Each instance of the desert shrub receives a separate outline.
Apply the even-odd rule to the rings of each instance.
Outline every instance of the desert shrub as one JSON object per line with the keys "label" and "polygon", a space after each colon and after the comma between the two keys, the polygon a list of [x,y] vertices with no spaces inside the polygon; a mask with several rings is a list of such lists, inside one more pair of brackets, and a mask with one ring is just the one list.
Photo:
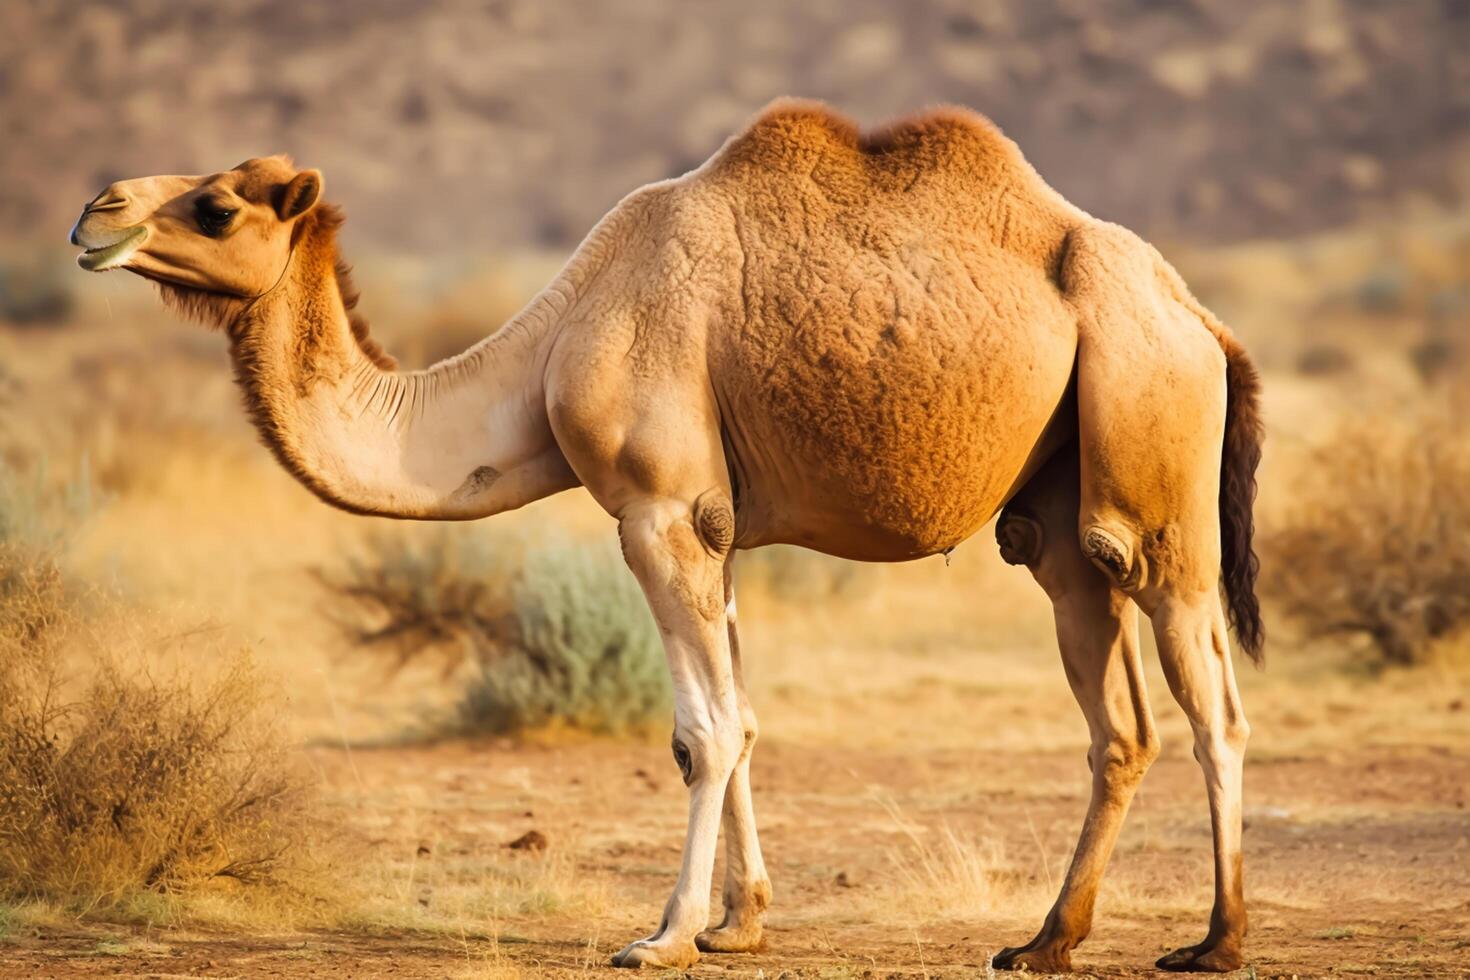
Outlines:
{"label": "desert shrub", "polygon": [[143,894],[175,892],[221,877],[244,883],[272,880],[298,836],[298,785],[265,714],[261,686],[248,665],[239,664],[212,685],[162,681],[119,666],[129,650],[95,640],[93,616],[126,615],[130,610],[103,611],[105,600],[75,601],[86,589],[68,574],[62,560],[75,507],[67,490],[38,495],[41,480],[0,479],[0,901],[43,900],[104,914]]}
{"label": "desert shrub", "polygon": [[668,719],[672,695],[660,636],[640,589],[613,546],[563,543],[531,551],[511,587],[512,611],[498,655],[482,659],[477,675],[459,707],[458,722],[464,730],[500,732],[562,724],[593,731],[621,731]]}
{"label": "desert shrub", "polygon": [[56,629],[68,612],[68,598],[61,570],[50,555],[33,551],[14,541],[0,537],[0,649],[17,656],[29,651],[42,642]]}
{"label": "desert shrub", "polygon": [[201,689],[127,673],[105,659],[77,697],[64,697],[54,664],[33,657],[10,661],[0,683],[0,893],[11,899],[42,899],[106,910],[143,891],[174,892],[224,877],[247,883],[271,881],[296,842],[299,819],[298,785],[270,726],[262,724],[261,688],[251,669],[242,665]]}
{"label": "desert shrub", "polygon": [[84,456],[71,479],[56,481],[43,459],[32,472],[23,475],[0,463],[0,541],[17,543],[33,550],[58,551],[79,523],[92,513],[98,503],[88,459]]}
{"label": "desert shrub", "polygon": [[94,501],[88,469],[84,460],[75,479],[52,488],[43,468],[25,477],[0,464],[0,644],[18,653],[42,642],[68,613],[75,589],[69,587],[59,562],[72,530],[92,509]]}
{"label": "desert shrub", "polygon": [[1444,411],[1413,417],[1394,415],[1353,421],[1312,455],[1303,476],[1291,486],[1295,503],[1263,540],[1265,592],[1313,636],[1357,635],[1367,638],[1384,662],[1404,664],[1420,661],[1435,641],[1470,626],[1470,447],[1453,412]]}
{"label": "desert shrub", "polygon": [[381,532],[367,535],[357,551],[348,555],[341,569],[317,569],[317,578],[332,592],[347,600],[347,612],[336,619],[351,643],[390,654],[397,669],[415,658],[432,657],[442,660],[446,674],[467,661],[481,659],[502,648],[512,612],[510,581],[519,563],[523,546],[469,529],[439,526],[412,533]]}
{"label": "desert shrub", "polygon": [[1349,370],[1354,366],[1354,359],[1350,351],[1342,346],[1331,343],[1313,343],[1301,350],[1295,361],[1296,371],[1300,374],[1313,377],[1322,377],[1340,374]]}
{"label": "desert shrub", "polygon": [[1432,384],[1454,375],[1456,370],[1463,367],[1466,357],[1462,344],[1457,337],[1447,331],[1429,336],[1412,346],[1408,353],[1410,362],[1420,379],[1427,384]]}
{"label": "desert shrub", "polygon": [[1355,292],[1358,305],[1364,312],[1377,313],[1389,313],[1401,310],[1406,305],[1410,275],[1400,262],[1395,261],[1383,264],[1372,270],[1357,284]]}
{"label": "desert shrub", "polygon": [[339,571],[320,575],[330,590],[347,599],[351,614],[340,619],[353,642],[389,651],[398,666],[415,657],[442,657],[448,670],[469,663],[472,678],[450,726],[457,732],[507,732],[558,725],[594,731],[622,731],[667,716],[671,695],[659,634],[636,582],[612,545],[555,540],[532,546],[474,529],[447,528],[420,535],[376,535],[366,539],[364,550]]}

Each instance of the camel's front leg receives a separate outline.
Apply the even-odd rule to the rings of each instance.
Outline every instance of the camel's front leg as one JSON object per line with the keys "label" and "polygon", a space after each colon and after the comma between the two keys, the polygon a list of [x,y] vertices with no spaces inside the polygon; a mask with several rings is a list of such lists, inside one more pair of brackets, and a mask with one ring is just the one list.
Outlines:
{"label": "camel's front leg", "polygon": [[758,732],[755,715],[744,689],[734,593],[733,552],[726,563],[725,584],[726,616],[733,675],[742,722],[744,746],[728,785],[725,797],[723,826],[726,839],[726,872],[723,893],[724,916],[719,926],[701,933],[695,939],[700,950],[708,952],[745,952],[759,949],[763,940],[764,916],[772,895],[758,841],[750,785],[750,760]]}
{"label": "camel's front leg", "polygon": [[672,676],[675,696],[674,755],[689,791],[689,819],[681,872],[658,929],[650,936],[629,945],[613,958],[614,965],[684,968],[699,960],[694,938],[707,926],[713,865],[726,787],[742,756],[745,742],[726,629],[722,554],[715,554],[695,530],[693,506],[688,502],[666,499],[637,501],[623,509],[619,528],[625,557],[644,590],[661,631]]}

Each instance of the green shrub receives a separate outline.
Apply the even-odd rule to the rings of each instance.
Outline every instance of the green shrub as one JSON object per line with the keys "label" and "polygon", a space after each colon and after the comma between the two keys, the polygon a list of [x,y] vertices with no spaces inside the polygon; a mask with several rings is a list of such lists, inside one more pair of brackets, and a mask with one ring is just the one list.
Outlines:
{"label": "green shrub", "polygon": [[592,731],[620,731],[669,720],[671,689],[659,634],[640,589],[613,546],[563,543],[530,552],[511,588],[512,617],[504,630],[500,652],[481,661],[478,673],[459,706],[457,723],[465,731],[503,732],[561,724]]}
{"label": "green shrub", "polygon": [[398,667],[418,657],[442,659],[447,674],[465,663],[472,665],[472,678],[451,724],[455,732],[506,732],[560,725],[601,732],[625,731],[668,716],[671,694],[659,633],[637,584],[613,545],[554,540],[533,546],[477,528],[446,527],[373,535],[340,572],[318,574],[329,589],[348,600],[349,614],[338,618],[350,640],[366,648],[389,651]]}

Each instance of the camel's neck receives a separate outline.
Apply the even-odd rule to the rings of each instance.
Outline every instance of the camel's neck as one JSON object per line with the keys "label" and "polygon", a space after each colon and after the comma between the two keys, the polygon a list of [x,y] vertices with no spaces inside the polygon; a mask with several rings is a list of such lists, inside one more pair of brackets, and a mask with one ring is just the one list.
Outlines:
{"label": "camel's neck", "polygon": [[350,511],[416,519],[468,519],[503,511],[577,484],[553,439],[546,412],[544,390],[545,363],[558,322],[567,305],[569,288],[559,280],[499,331],[465,353],[420,372],[396,372],[363,334],[356,335],[335,267],[337,252],[326,220],[302,234],[281,284],[240,313],[230,326],[232,356],[255,423],[278,459],[300,480],[326,501]]}

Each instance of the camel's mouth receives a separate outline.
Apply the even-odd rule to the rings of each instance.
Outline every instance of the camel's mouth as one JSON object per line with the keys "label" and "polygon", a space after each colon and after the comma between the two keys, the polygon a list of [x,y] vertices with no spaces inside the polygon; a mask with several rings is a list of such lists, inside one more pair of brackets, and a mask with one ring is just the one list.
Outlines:
{"label": "camel's mouth", "polygon": [[105,245],[88,248],[77,258],[78,266],[89,271],[103,271],[124,264],[134,253],[147,235],[147,227],[140,225],[124,232],[121,238]]}

